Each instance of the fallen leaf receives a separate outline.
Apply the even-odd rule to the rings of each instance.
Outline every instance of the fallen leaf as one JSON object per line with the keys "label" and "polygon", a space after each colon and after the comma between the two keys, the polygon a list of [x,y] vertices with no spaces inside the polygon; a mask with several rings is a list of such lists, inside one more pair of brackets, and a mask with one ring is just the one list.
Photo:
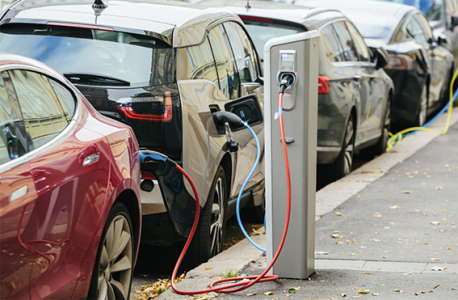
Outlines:
{"label": "fallen leaf", "polygon": [[344,293],[340,295],[342,296],[340,297],[344,297],[348,296]]}
{"label": "fallen leaf", "polygon": [[250,294],[247,294],[247,296],[255,296],[256,294],[256,292],[254,292]]}
{"label": "fallen leaf", "polygon": [[440,225],[440,222],[436,221],[434,221],[429,223],[432,225]]}
{"label": "fallen leaf", "polygon": [[371,291],[362,289],[357,292],[360,294],[369,294],[369,292]]}
{"label": "fallen leaf", "polygon": [[363,274],[374,274],[371,272],[363,272]]}
{"label": "fallen leaf", "polygon": [[429,290],[428,292],[433,293],[434,291],[433,290]]}
{"label": "fallen leaf", "polygon": [[382,216],[380,213],[376,212],[374,214],[375,219],[376,218],[381,218]]}
{"label": "fallen leaf", "polygon": [[334,213],[338,216],[343,216],[343,214],[339,212]]}
{"label": "fallen leaf", "polygon": [[335,245],[336,244],[344,244],[344,243],[340,241],[336,241]]}
{"label": "fallen leaf", "polygon": [[379,242],[382,240],[378,239],[371,239],[371,241],[375,242]]}
{"label": "fallen leaf", "polygon": [[340,234],[332,234],[331,237],[334,238],[340,238],[341,237]]}
{"label": "fallen leaf", "polygon": [[404,194],[412,194],[412,191],[410,190],[405,190],[401,192]]}
{"label": "fallen leaf", "polygon": [[380,296],[380,294],[378,293],[372,293],[372,296]]}
{"label": "fallen leaf", "polygon": [[439,258],[431,258],[432,261],[438,261],[441,259]]}
{"label": "fallen leaf", "polygon": [[335,231],[332,233],[336,234],[340,233],[340,231]]}
{"label": "fallen leaf", "polygon": [[213,268],[211,267],[206,267],[205,270],[211,270]]}
{"label": "fallen leaf", "polygon": [[434,287],[432,288],[435,289],[441,285],[439,284]]}
{"label": "fallen leaf", "polygon": [[437,190],[441,190],[442,188],[442,186],[438,186],[434,188]]}
{"label": "fallen leaf", "polygon": [[286,297],[292,296],[292,294],[285,294]]}
{"label": "fallen leaf", "polygon": [[400,292],[400,289],[395,289],[394,292]]}
{"label": "fallen leaf", "polygon": [[392,209],[399,209],[400,207],[396,205],[394,206],[389,207]]}
{"label": "fallen leaf", "polygon": [[350,253],[350,256],[355,256],[357,254],[353,253]]}
{"label": "fallen leaf", "polygon": [[264,295],[271,295],[275,294],[271,291],[267,292],[265,292]]}

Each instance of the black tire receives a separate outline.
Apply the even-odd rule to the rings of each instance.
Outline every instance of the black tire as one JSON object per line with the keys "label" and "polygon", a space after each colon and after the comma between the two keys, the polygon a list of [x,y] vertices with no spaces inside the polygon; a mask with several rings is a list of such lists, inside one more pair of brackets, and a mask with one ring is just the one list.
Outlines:
{"label": "black tire", "polygon": [[368,149],[374,156],[380,155],[386,152],[387,145],[387,141],[389,137],[389,133],[391,129],[391,96],[389,96],[387,102],[386,113],[385,111],[384,122],[382,132],[382,134],[376,144]]}
{"label": "black tire", "polygon": [[[88,299],[125,300],[130,299],[130,293],[132,278],[134,257],[135,255],[134,248],[132,224],[128,211],[124,204],[117,202],[113,206],[108,216],[100,242],[93,270],[89,292]],[[116,268],[120,270],[113,270]]]}
{"label": "black tire", "polygon": [[318,177],[321,179],[327,184],[348,175],[351,171],[353,163],[354,148],[355,138],[355,131],[354,118],[350,113],[349,119],[347,123],[342,147],[340,154],[332,164],[328,164],[318,165]]}
{"label": "black tire", "polygon": [[223,243],[226,231],[227,211],[228,198],[226,176],[223,168],[220,165],[217,170],[205,205],[201,210],[201,214],[196,232],[194,236],[190,247],[188,250],[184,263],[184,268],[189,269],[193,268],[207,261],[222,251],[223,247]]}
{"label": "black tire", "polygon": [[428,88],[426,84],[423,88],[421,96],[421,100],[420,107],[413,124],[414,127],[420,127],[424,125],[426,121],[428,106]]}

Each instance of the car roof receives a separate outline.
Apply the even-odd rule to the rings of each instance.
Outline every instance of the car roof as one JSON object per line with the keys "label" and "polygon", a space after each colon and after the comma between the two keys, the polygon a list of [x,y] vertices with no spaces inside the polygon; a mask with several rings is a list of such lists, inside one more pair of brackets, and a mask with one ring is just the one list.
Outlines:
{"label": "car roof", "polygon": [[343,14],[335,9],[331,8],[323,8],[309,7],[308,5],[300,6],[290,4],[266,1],[249,1],[249,8],[247,8],[247,0],[204,0],[198,2],[199,4],[223,7],[229,9],[239,15],[262,17],[277,20],[302,24],[307,24],[306,19],[321,13],[328,12],[333,12],[333,17],[343,17]]}
{"label": "car roof", "polygon": [[341,10],[344,14],[353,13],[359,12],[360,13],[379,15],[389,18],[398,22],[403,18],[406,13],[416,10],[414,7],[396,3],[391,2],[379,1],[355,0],[344,0],[346,1],[338,0],[297,0],[294,5],[303,5],[309,7],[330,7]]}
{"label": "car roof", "polygon": [[[173,41],[173,45],[181,47],[195,43],[199,44],[205,38],[205,33],[202,29],[216,20],[234,17],[239,20],[233,13],[219,9],[214,9],[196,4],[169,0],[105,0],[108,6],[97,14],[92,7],[94,0],[21,0],[11,6],[3,18],[10,22],[45,23],[49,21],[97,25],[111,27],[118,31],[125,29],[137,30],[139,34],[157,33],[163,36],[165,41],[171,44],[173,30],[178,29],[173,34],[177,41]],[[197,30],[191,38],[182,37],[183,31],[196,26],[200,26],[202,30]]]}
{"label": "car roof", "polygon": [[[297,0],[294,5],[304,5],[308,7],[331,7],[341,10],[358,28],[364,38],[374,40],[381,40],[384,44],[388,43],[398,25],[404,17],[412,12],[420,12],[415,7],[391,2],[379,1],[355,0],[347,0],[343,1],[337,0]],[[383,27],[387,29],[386,33],[382,36],[376,37],[372,37],[364,34],[364,28],[360,28],[363,23],[368,24],[368,22],[371,24],[376,24],[381,28]]]}

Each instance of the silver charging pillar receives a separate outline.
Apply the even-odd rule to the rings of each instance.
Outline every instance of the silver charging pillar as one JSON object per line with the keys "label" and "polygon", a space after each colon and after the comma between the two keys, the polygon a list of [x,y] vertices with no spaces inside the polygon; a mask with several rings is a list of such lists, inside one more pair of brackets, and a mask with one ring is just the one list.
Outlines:
{"label": "silver charging pillar", "polygon": [[309,277],[314,271],[315,235],[316,154],[317,130],[318,68],[320,34],[316,30],[303,33],[272,39],[265,44],[264,51],[265,90],[265,136],[266,170],[266,236],[267,264],[269,264],[278,248],[283,232],[285,222],[287,203],[287,191],[286,174],[280,134],[279,120],[275,118],[278,111],[279,83],[278,79],[281,71],[294,73],[295,81],[294,85],[285,90],[283,105],[283,114],[285,133],[289,158],[292,190],[292,201],[290,225],[284,247],[271,272],[283,278],[292,278],[301,279]]}

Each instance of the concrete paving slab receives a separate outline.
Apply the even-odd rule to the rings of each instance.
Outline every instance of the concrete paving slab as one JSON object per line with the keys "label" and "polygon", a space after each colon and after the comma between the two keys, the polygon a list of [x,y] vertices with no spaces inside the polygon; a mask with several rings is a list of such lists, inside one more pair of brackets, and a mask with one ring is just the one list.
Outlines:
{"label": "concrete paving slab", "polygon": [[334,260],[320,259],[316,259],[315,262],[315,269],[336,269],[357,270],[362,270],[366,262],[365,261],[357,260]]}
{"label": "concrete paving slab", "polygon": [[434,273],[443,272],[453,274],[458,274],[458,264],[445,264],[429,263],[426,267],[425,271]]}
{"label": "concrete paving slab", "polygon": [[397,262],[393,262],[373,261],[367,261],[362,269],[364,271],[372,270],[370,271],[380,271],[401,272],[421,272],[426,270],[427,263],[417,263]]}

